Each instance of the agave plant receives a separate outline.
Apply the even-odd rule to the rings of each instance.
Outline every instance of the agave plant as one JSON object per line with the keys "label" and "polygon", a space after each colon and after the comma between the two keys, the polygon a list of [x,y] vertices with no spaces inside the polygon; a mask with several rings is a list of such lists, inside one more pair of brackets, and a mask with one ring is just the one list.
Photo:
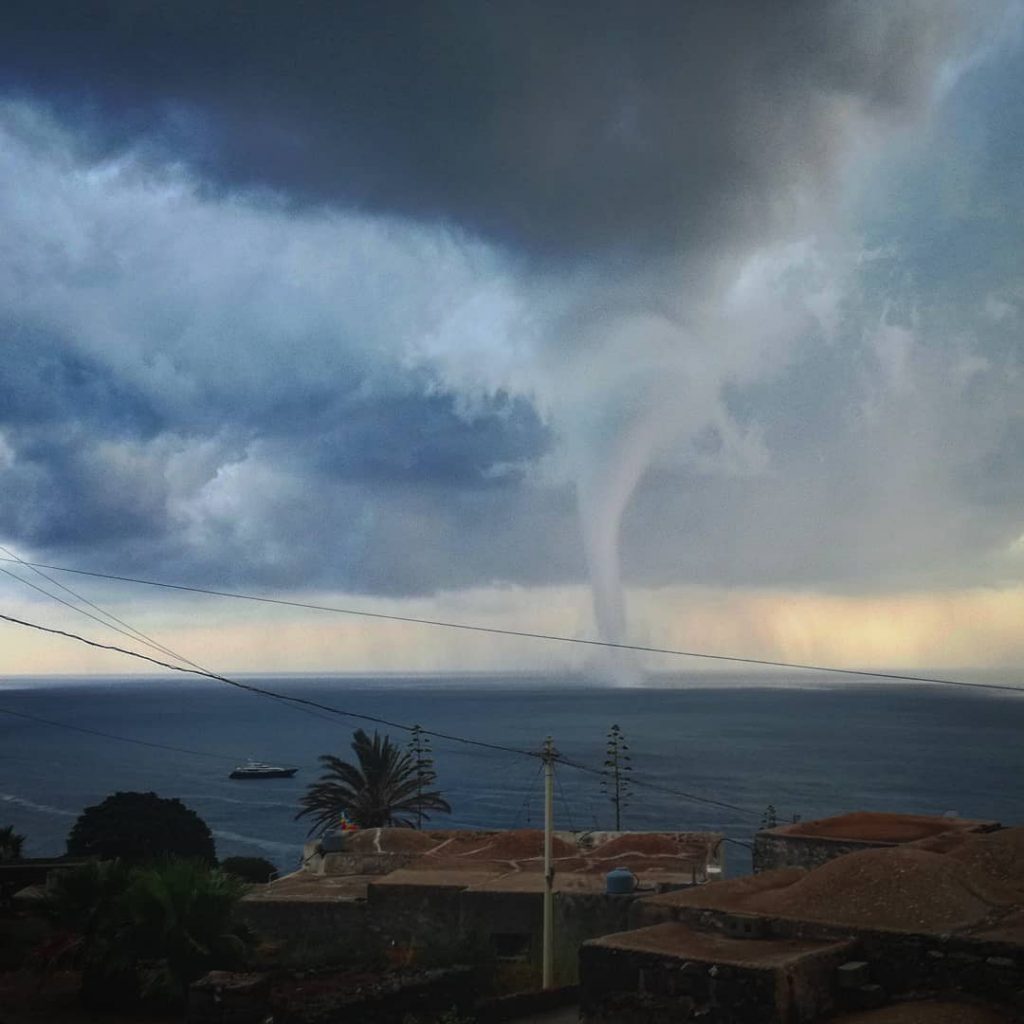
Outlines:
{"label": "agave plant", "polygon": [[325,770],[319,780],[311,785],[300,801],[302,808],[295,817],[312,816],[313,822],[308,834],[324,832],[337,825],[343,814],[360,827],[400,826],[413,827],[417,820],[429,819],[429,812],[450,813],[451,809],[438,790],[424,790],[422,775],[412,754],[393,744],[388,736],[381,737],[375,730],[372,739],[361,729],[354,732],[352,746],[357,762],[352,764],[332,755],[322,755],[319,759]]}

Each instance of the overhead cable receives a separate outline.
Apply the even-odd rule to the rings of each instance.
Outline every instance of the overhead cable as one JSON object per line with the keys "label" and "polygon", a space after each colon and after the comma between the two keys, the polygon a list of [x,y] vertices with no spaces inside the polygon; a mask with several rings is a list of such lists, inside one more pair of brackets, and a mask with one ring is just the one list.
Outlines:
{"label": "overhead cable", "polygon": [[[0,620],[52,635],[64,637],[97,649],[115,652],[173,671],[208,678],[242,690],[261,695],[288,704],[308,707],[343,717],[370,722],[411,733],[413,726],[377,716],[349,711],[306,698],[284,694],[240,681],[215,673],[165,662],[142,653],[88,639],[72,632],[45,626],[12,616],[0,612]],[[423,734],[442,740],[542,760],[544,755],[540,752],[474,739],[436,730],[422,729]],[[729,803],[678,791],[664,789],[682,800],[720,807],[751,816],[752,811]],[[557,755],[556,760],[568,767],[592,774],[603,775],[604,771]],[[641,783],[656,789],[652,784]]]}
{"label": "overhead cable", "polygon": [[98,578],[190,593],[388,621],[393,621],[463,631],[579,645],[632,652],[663,655],[794,670],[932,684],[1024,694],[1024,688],[1007,684],[975,683],[947,678],[807,664],[617,642],[524,630],[513,629],[379,612],[233,592],[79,569],[43,563],[26,563],[44,568]]}
{"label": "overhead cable", "polygon": [[[149,646],[175,658],[198,673],[216,679],[216,674],[165,646],[151,640],[133,627],[66,587],[62,587],[74,596],[126,627],[122,628],[107,622],[96,615],[74,604],[38,585],[13,573],[7,569],[0,567],[1,572],[49,598],[121,634],[130,640],[136,641],[140,640]],[[309,708],[294,706],[296,710],[324,720],[325,716]],[[36,568],[18,557],[17,561],[31,568]],[[140,656],[135,652],[124,649],[118,649],[125,653]],[[180,666],[164,666],[178,668]]]}
{"label": "overhead cable", "polygon": [[237,763],[238,759],[231,756],[170,745],[123,736],[65,722],[57,721],[4,707],[0,707],[0,713],[50,726],[87,734],[103,738],[162,750]]}
{"label": "overhead cable", "polygon": [[[302,705],[344,717],[361,720],[411,732],[412,726],[369,714],[348,711],[314,700],[281,693],[226,677],[220,674],[200,669],[169,663],[139,652],[89,639],[68,631],[45,626],[5,614],[0,613],[1,620],[42,632],[71,639],[97,649],[112,651],[173,671],[203,677],[289,704]],[[436,738],[504,752],[539,758],[539,753],[522,749],[464,737],[438,731],[423,729],[422,733]]]}
{"label": "overhead cable", "polygon": [[[24,559],[0,543],[0,548],[10,559],[31,570],[38,576],[111,621],[103,624],[126,636],[187,664],[195,664],[131,625],[125,621],[48,574],[40,567]],[[58,596],[40,588],[20,577],[13,576],[21,582],[38,590],[62,604],[69,604]],[[91,618],[96,617],[82,609],[71,604],[67,605]],[[3,570],[7,575],[14,576],[9,571]]]}

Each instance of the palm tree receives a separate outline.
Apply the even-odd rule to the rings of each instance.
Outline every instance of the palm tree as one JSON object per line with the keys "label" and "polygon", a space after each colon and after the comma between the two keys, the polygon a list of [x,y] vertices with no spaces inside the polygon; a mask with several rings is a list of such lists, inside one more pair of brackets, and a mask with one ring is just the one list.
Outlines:
{"label": "palm tree", "polygon": [[0,829],[0,862],[8,862],[20,860],[25,837],[15,832],[12,826],[6,826]]}
{"label": "palm tree", "polygon": [[319,780],[310,786],[301,801],[302,808],[295,817],[313,815],[313,824],[308,833],[325,832],[337,824],[343,813],[355,824],[363,828],[389,826],[412,827],[419,818],[429,819],[428,811],[450,813],[450,807],[437,790],[424,790],[414,757],[394,744],[388,736],[380,737],[375,730],[372,739],[361,728],[353,734],[352,746],[358,764],[352,764],[331,755],[322,755],[319,759],[325,769]]}
{"label": "palm tree", "polygon": [[211,969],[234,969],[241,965],[253,941],[247,930],[233,919],[234,908],[247,887],[241,880],[200,861],[173,858],[136,868],[119,861],[89,862],[58,873],[48,897],[49,911],[66,932],[49,949],[53,968],[71,959],[82,968],[82,1000],[96,1008],[125,1007],[147,999],[180,1006],[190,983]]}
{"label": "palm tree", "polygon": [[156,996],[169,1003],[181,1003],[187,995],[189,984],[211,969],[237,969],[244,961],[253,941],[246,928],[234,920],[235,907],[246,891],[246,884],[234,876],[195,860],[172,859],[138,869],[124,894],[123,905],[125,921],[123,934],[129,939],[143,996]]}

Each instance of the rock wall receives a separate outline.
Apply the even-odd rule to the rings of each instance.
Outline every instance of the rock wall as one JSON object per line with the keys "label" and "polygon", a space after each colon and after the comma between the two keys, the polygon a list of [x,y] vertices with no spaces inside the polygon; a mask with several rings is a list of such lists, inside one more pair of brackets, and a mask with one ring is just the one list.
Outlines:
{"label": "rock wall", "polygon": [[401,1024],[421,1016],[429,1020],[449,1011],[459,1015],[470,1010],[478,997],[472,972],[463,966],[436,970],[395,972],[388,974],[364,972],[354,977],[350,971],[289,972],[270,975],[212,972],[190,988],[186,1024],[261,1024],[270,1018],[277,1024],[337,1024],[343,1020],[365,1024]]}
{"label": "rock wall", "polygon": [[[937,935],[843,927],[830,924],[763,917],[765,935],[780,938],[834,940],[853,937],[857,943],[856,958],[865,962],[869,983],[878,987],[885,998],[905,996],[917,992],[960,993],[973,997],[999,1001],[1024,1014],[1024,946],[1009,942],[987,941],[964,934]],[[672,907],[640,900],[631,908],[630,925],[633,929],[667,921],[679,921],[700,930],[728,933],[738,915],[728,911],[680,906]]]}
{"label": "rock wall", "polygon": [[331,901],[288,900],[262,901],[243,900],[237,907],[238,918],[260,936],[277,942],[298,943],[320,942],[327,944],[352,941],[356,943],[366,930],[366,902],[361,900]]}
{"label": "rock wall", "polygon": [[581,1020],[588,1024],[657,1024],[695,1019],[711,1024],[802,1024],[816,1020],[835,1006],[831,979],[838,964],[837,954],[813,955],[789,968],[767,969],[749,965],[712,963],[644,951],[611,948],[604,945],[584,945],[580,954]]}
{"label": "rock wall", "polygon": [[786,867],[815,868],[834,858],[867,849],[891,846],[893,844],[882,842],[845,841],[823,838],[793,835],[775,835],[770,832],[761,832],[755,835],[753,853],[753,869],[755,873]]}

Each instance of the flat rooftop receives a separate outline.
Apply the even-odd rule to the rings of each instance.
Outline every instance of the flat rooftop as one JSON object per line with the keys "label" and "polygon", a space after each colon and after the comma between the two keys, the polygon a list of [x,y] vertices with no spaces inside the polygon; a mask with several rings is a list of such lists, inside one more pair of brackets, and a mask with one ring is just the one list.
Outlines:
{"label": "flat rooftop", "polygon": [[[543,871],[544,835],[539,829],[493,831],[479,830],[421,831],[391,828],[355,831],[345,836],[343,850],[323,855],[324,873],[345,873],[347,863],[359,858],[378,858],[410,870],[442,870]],[[557,872],[603,874],[620,865],[639,873],[667,873],[678,876],[686,875],[688,881],[701,880],[708,866],[720,863],[721,834],[713,833],[623,832],[559,833],[553,836],[552,853]]]}
{"label": "flat rooftop", "polygon": [[[498,892],[539,893],[543,891],[543,831],[536,829],[508,830],[417,830],[394,828],[375,828],[346,833],[342,850],[318,856],[320,869],[303,869],[249,892],[247,901],[332,901],[365,898],[368,885],[448,888]],[[553,837],[555,891],[604,893],[606,872],[620,866],[631,869],[645,886],[679,889],[717,873],[722,836],[716,833],[621,832],[559,833]]]}
{"label": "flat rooftop", "polygon": [[365,899],[369,882],[380,880],[380,875],[317,876],[300,870],[267,884],[253,886],[244,898],[249,901],[294,902],[351,901],[358,899]]}
{"label": "flat rooftop", "polygon": [[647,953],[689,961],[722,964],[755,969],[772,970],[789,967],[809,956],[827,953],[839,953],[853,946],[852,940],[826,941],[788,939],[740,939],[728,937],[716,932],[697,931],[680,922],[667,922],[643,928],[604,936],[587,942],[586,946]]}
{"label": "flat rooftop", "polygon": [[[544,893],[544,877],[542,873],[511,870],[496,874],[465,870],[400,869],[383,876],[378,876],[371,880],[371,884],[382,887],[455,888],[472,892],[491,892],[539,894]],[[560,873],[556,872],[552,889],[557,893],[592,893],[601,894],[605,892],[605,881],[603,876],[585,873]]]}
{"label": "flat rooftop", "polygon": [[788,836],[854,842],[900,844],[918,841],[944,833],[985,831],[999,827],[997,822],[984,820],[964,819],[957,817],[933,816],[861,811],[810,821],[779,826],[761,833],[774,836]]}

